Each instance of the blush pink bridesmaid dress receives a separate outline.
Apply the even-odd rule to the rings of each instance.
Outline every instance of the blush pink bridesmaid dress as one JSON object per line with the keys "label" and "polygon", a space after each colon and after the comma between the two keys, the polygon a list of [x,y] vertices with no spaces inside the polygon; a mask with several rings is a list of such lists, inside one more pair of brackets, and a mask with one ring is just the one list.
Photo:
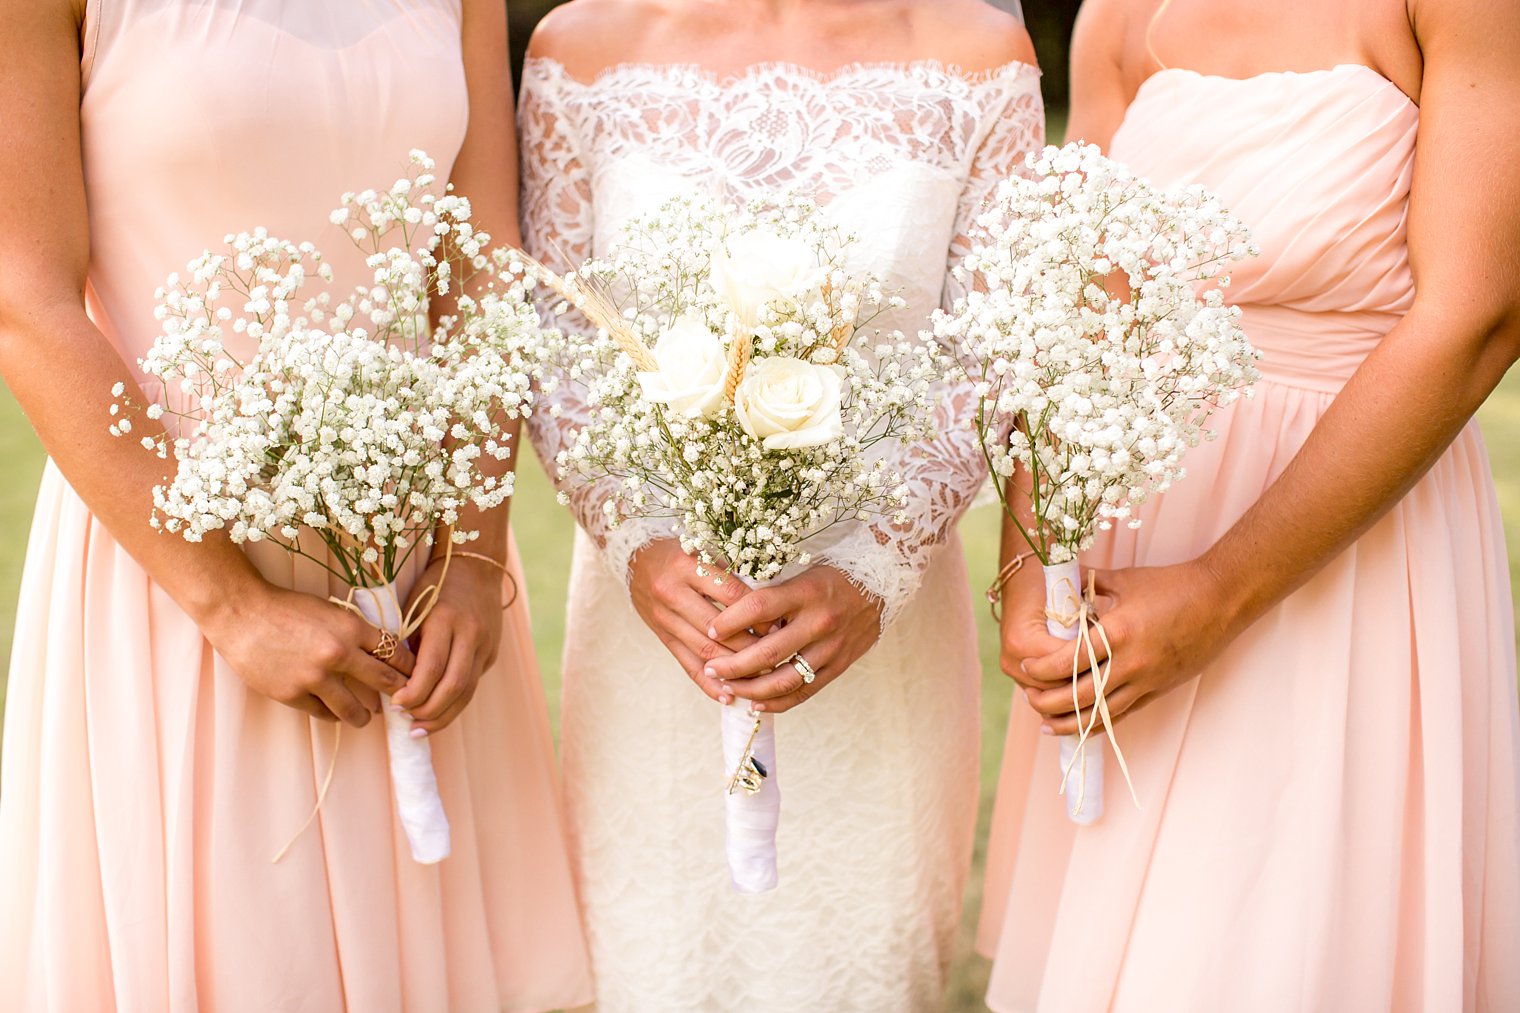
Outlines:
{"label": "blush pink bridesmaid dress", "polygon": [[[1393,511],[1303,588],[1270,612],[1201,675],[1123,723],[1119,735],[1144,809],[1134,808],[1119,777],[1109,777],[1104,820],[1083,830],[1066,823],[1057,795],[1057,750],[1022,704],[1011,720],[991,843],[981,946],[996,958],[987,1002],[994,1011],[1520,1011],[1520,793],[1514,628],[1500,517],[1483,442],[1474,422]],[[1390,82],[1363,65],[1229,80],[1169,69],[1145,82],[1111,144],[1111,154],[1160,184],[1204,183],[1252,227],[1263,255],[1238,269],[1227,297],[1244,307],[1244,326],[1265,355],[1256,394],[1217,416],[1218,439],[1190,453],[1187,478],[1144,511],[1141,529],[1112,531],[1085,560],[1098,567],[1165,565],[1195,557],[1234,523],[1288,464],[1358,364],[1411,306],[1413,293],[1405,230],[1420,110]]]}
{"label": "blush pink bridesmaid dress", "polygon": [[[0,1008],[53,1013],[192,1010],[531,1011],[588,1002],[587,961],[562,829],[548,721],[522,602],[507,611],[501,659],[484,678],[471,706],[432,746],[453,833],[453,855],[437,867],[414,864],[393,818],[381,723],[344,733],[334,781],[319,818],[278,865],[270,861],[310,814],[331,755],[335,728],[250,692],[50,466],[41,487],[21,595],[5,720],[0,815]],[[87,300],[91,317],[130,364],[156,337],[152,294],[168,273],[228,233],[262,224],[281,237],[314,241],[334,259],[341,291],[364,279],[362,261],[326,217],[344,190],[387,185],[404,172],[409,148],[429,150],[445,177],[464,135],[467,114],[459,0],[89,0],[83,43],[82,134],[91,237]],[[271,581],[324,596],[333,590],[315,564],[298,565],[277,549],[256,556]]]}

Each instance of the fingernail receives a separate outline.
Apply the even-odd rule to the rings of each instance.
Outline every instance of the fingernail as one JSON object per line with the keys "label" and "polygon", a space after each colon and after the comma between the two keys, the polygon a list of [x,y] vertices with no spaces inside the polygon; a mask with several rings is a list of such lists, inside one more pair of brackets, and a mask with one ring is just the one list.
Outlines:
{"label": "fingernail", "polygon": [[417,740],[425,738],[428,734],[427,730],[419,727],[410,730],[409,735],[412,739]]}
{"label": "fingernail", "polygon": [[1027,675],[1028,673],[1027,665],[1027,661],[1020,661],[1020,668],[1021,672]]}
{"label": "fingernail", "polygon": [[757,703],[752,705],[752,711],[756,713],[760,713],[766,711],[765,705]]}
{"label": "fingernail", "polygon": [[1041,734],[1048,736],[1053,734],[1053,730],[1051,726],[1047,725],[1041,725]]}
{"label": "fingernail", "polygon": [[715,627],[710,627],[707,631],[707,636],[711,639],[717,640],[717,632]]}
{"label": "fingernail", "polygon": [[731,705],[733,701],[733,697],[726,695],[719,695],[719,701],[722,705],[727,706]]}
{"label": "fingernail", "polygon": [[390,704],[388,709],[393,713],[405,713],[406,709],[402,706],[393,702]]}
{"label": "fingernail", "polygon": [[1026,702],[1033,704],[1032,703],[1032,698],[1030,692],[1026,689],[1021,692]]}
{"label": "fingernail", "polygon": [[715,668],[709,666],[704,669],[704,675],[710,679],[718,679],[718,674]]}

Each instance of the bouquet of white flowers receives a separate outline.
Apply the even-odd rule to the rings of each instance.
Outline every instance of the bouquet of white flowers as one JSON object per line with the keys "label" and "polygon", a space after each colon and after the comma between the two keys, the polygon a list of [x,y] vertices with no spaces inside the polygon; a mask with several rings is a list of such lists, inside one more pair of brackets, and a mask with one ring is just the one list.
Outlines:
{"label": "bouquet of white flowers", "polygon": [[[1117,520],[1135,526],[1134,508],[1182,477],[1185,451],[1210,435],[1203,425],[1212,411],[1233,401],[1256,380],[1255,352],[1239,325],[1240,309],[1224,305],[1225,265],[1255,254],[1247,230],[1199,186],[1165,193],[1091,147],[1074,144],[1029,156],[1026,174],[1004,181],[977,222],[979,235],[961,269],[981,284],[935,320],[936,335],[958,346],[982,402],[975,425],[1003,506],[1045,569],[1048,627],[1053,635],[1084,642],[1097,697],[1091,712],[1076,711],[1083,730],[1062,740],[1063,787],[1071,820],[1086,825],[1102,813],[1102,754],[1088,756],[1089,738],[1100,720],[1128,781],[1103,696],[1107,669],[1097,663],[1090,636],[1092,594],[1082,592],[1077,555]],[[1028,502],[1009,502],[1003,484],[1020,467],[1028,477]]]}
{"label": "bouquet of white flowers", "polygon": [[[841,521],[901,512],[907,490],[873,449],[895,441],[917,440],[931,433],[930,384],[951,365],[926,346],[869,326],[882,309],[903,305],[884,293],[879,281],[851,267],[852,243],[812,203],[795,198],[754,205],[732,216],[701,200],[678,199],[628,225],[620,246],[608,260],[591,262],[564,279],[540,270],[543,279],[599,329],[595,339],[567,351],[569,380],[585,384],[592,416],[557,462],[564,481],[621,480],[605,507],[614,523],[633,517],[670,518],[672,532],[703,564],[756,585],[775,579],[789,564],[807,565],[807,541]],[[727,769],[728,855],[736,889],[757,893],[776,886],[775,834],[780,814],[771,716],[753,714],[744,700],[726,709],[722,724]]]}
{"label": "bouquet of white flowers", "polygon": [[[353,589],[346,603],[378,628],[392,650],[419,626],[436,589],[403,617],[395,583],[415,551],[432,546],[435,529],[453,527],[466,504],[491,510],[512,495],[512,483],[479,467],[484,459],[506,460],[512,450],[500,436],[502,422],[528,411],[540,323],[522,279],[502,270],[510,255],[489,251],[490,236],[472,227],[470,204],[460,195],[434,196],[433,160],[414,150],[409,174],[386,191],[348,194],[332,217],[367,256],[373,283],[336,302],[328,291],[306,293],[314,278],[330,283],[332,270],[311,243],[294,244],[258,230],[227,237],[227,253],[204,253],[157,292],[162,332],[140,366],[162,392],[144,410],[149,419],[164,419],[169,431],[140,439],[146,448],[175,461],[173,478],[155,489],[153,527],[195,542],[224,529],[236,543],[271,541],[326,568]],[[397,810],[417,862],[438,862],[450,852],[449,830],[437,789],[428,742],[409,737],[411,718],[384,707]],[[111,428],[118,436],[132,433],[127,392],[118,384]],[[428,314],[430,300],[454,293],[456,311],[434,328]],[[454,529],[450,540],[463,544],[479,534]],[[471,278],[478,280],[476,298],[462,291]]]}

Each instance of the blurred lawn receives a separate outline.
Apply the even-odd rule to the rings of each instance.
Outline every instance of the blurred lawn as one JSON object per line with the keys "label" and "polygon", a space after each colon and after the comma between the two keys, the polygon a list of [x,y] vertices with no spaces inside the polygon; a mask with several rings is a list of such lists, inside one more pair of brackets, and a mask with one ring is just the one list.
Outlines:
{"label": "blurred lawn", "polygon": [[[563,605],[568,577],[571,527],[566,513],[554,503],[548,484],[536,463],[526,463],[514,510],[516,538],[527,568],[530,599],[533,604],[535,638],[543,668],[550,710],[557,723],[560,654],[564,625]],[[0,473],[11,477],[0,485],[0,617],[0,664],[9,657],[10,629],[37,479],[43,459],[34,437],[7,390],[0,388]],[[952,988],[950,1008],[957,1011],[981,1010],[987,972],[986,962],[971,955],[972,941],[981,888],[980,875],[986,821],[989,815],[1010,695],[1007,682],[997,673],[995,630],[989,621],[982,624],[982,650],[986,675],[983,711],[982,834],[978,834],[977,870],[967,899],[959,960]],[[1511,554],[1511,575],[1520,586],[1520,374],[1512,375],[1481,414],[1505,511]],[[995,573],[997,517],[993,509],[982,509],[966,519],[961,530],[970,562],[972,590],[978,597]],[[4,667],[0,665],[0,707],[4,697]]]}

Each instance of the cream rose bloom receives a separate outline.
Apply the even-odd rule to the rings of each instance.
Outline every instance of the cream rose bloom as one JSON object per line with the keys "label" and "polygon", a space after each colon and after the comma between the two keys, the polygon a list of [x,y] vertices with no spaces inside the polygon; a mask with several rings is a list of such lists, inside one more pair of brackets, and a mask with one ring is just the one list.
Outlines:
{"label": "cream rose bloom", "polygon": [[698,314],[688,313],[682,315],[656,342],[652,353],[658,367],[657,371],[639,372],[638,378],[645,397],[650,401],[664,404],[688,418],[709,417],[716,414],[724,403],[727,367],[724,345]]}
{"label": "cream rose bloom", "polygon": [[815,250],[799,239],[785,237],[769,231],[757,229],[729,236],[714,255],[710,270],[710,282],[726,306],[747,326],[755,326],[764,307],[775,301],[792,306],[809,290],[821,284],[824,273]]}
{"label": "cream rose bloom", "polygon": [[752,361],[735,393],[735,411],[740,424],[749,435],[761,440],[766,450],[782,450],[815,447],[840,438],[843,434],[842,406],[843,386],[840,373],[832,367],[817,365],[795,357],[766,357]]}

